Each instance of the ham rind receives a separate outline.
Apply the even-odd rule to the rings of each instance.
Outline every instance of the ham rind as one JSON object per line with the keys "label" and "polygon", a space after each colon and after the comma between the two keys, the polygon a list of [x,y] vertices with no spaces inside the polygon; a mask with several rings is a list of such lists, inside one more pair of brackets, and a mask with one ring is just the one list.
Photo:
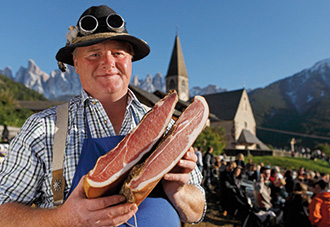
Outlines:
{"label": "ham rind", "polygon": [[177,92],[172,91],[165,97],[156,103],[154,107],[146,114],[134,130],[127,134],[123,140],[113,149],[103,156],[99,158],[94,168],[87,175],[84,182],[84,187],[85,193],[88,198],[95,198],[109,192],[114,192],[116,188],[126,177],[130,169],[141,160],[144,155],[150,151],[164,133],[173,114],[175,106],[178,100]]}
{"label": "ham rind", "polygon": [[194,100],[181,115],[165,138],[162,140],[152,154],[148,157],[144,163],[133,168],[123,185],[120,193],[124,195],[128,202],[133,202],[139,205],[148,195],[166,173],[167,173],[173,168],[189,149],[203,129],[208,118],[209,110],[207,103],[203,97],[199,96],[195,96]]}

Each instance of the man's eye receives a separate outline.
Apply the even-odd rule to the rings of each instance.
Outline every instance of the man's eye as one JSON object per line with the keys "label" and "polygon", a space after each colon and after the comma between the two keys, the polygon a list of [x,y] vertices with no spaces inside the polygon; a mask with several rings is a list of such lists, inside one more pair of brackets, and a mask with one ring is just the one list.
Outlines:
{"label": "man's eye", "polygon": [[123,52],[115,52],[113,55],[117,57],[121,57],[125,56],[125,53]]}

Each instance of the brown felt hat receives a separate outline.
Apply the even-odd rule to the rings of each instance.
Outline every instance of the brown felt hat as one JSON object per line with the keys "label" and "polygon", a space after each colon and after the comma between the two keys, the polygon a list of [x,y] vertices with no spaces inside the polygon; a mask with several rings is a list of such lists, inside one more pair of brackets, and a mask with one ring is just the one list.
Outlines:
{"label": "brown felt hat", "polygon": [[71,26],[67,35],[67,41],[66,46],[57,51],[56,58],[62,71],[64,70],[62,62],[70,65],[74,65],[72,53],[76,47],[90,46],[108,40],[117,40],[126,41],[132,45],[134,52],[132,61],[137,61],[147,56],[150,51],[149,45],[143,40],[130,35],[127,33],[126,26],[124,19],[108,6],[103,5],[99,6],[94,6],[87,9],[81,16],[78,21],[76,26]]}

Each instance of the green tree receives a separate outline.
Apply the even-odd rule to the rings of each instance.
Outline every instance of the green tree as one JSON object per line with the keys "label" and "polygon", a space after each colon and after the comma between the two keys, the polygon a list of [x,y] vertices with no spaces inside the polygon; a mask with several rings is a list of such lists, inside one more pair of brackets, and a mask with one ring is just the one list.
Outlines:
{"label": "green tree", "polygon": [[212,146],[214,149],[213,154],[216,155],[220,155],[223,151],[226,145],[225,138],[225,130],[223,127],[219,126],[220,127],[205,127],[196,140],[194,144],[194,146],[198,147],[201,146],[204,153],[207,150],[208,146]]}
{"label": "green tree", "polygon": [[327,143],[324,143],[316,145],[315,149],[318,149],[325,153],[329,156],[330,156],[330,145]]}

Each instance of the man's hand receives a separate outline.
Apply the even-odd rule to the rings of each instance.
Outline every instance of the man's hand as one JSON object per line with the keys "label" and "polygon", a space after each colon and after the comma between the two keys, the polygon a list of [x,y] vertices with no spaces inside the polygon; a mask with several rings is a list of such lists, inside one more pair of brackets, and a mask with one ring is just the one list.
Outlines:
{"label": "man's hand", "polygon": [[136,204],[128,203],[123,203],[124,197],[120,195],[115,195],[93,199],[87,199],[83,189],[83,176],[78,185],[63,205],[57,208],[49,209],[36,208],[18,203],[7,203],[0,206],[0,214],[2,218],[0,220],[0,226],[11,226],[15,227],[20,226],[30,227],[53,226],[116,226],[126,222],[138,211]]}
{"label": "man's hand", "polygon": [[179,214],[181,221],[186,222],[195,222],[199,221],[202,216],[204,208],[204,203],[205,201],[203,193],[194,185],[188,185],[190,178],[190,174],[196,166],[197,157],[194,152],[193,148],[190,148],[183,157],[171,171],[165,175],[162,181],[164,191],[171,202]]}
{"label": "man's hand", "polygon": [[197,157],[194,152],[193,148],[190,148],[183,157],[171,171],[164,176],[163,185],[164,191],[168,194],[173,194],[179,191],[189,182],[190,178],[190,174],[196,166]]}
{"label": "man's hand", "polygon": [[136,213],[138,209],[136,204],[128,203],[123,203],[125,200],[124,196],[120,195],[115,195],[104,197],[97,198],[93,199],[87,199],[84,192],[83,187],[83,182],[84,178],[83,176],[79,183],[67,200],[61,207],[57,208],[57,217],[63,221],[62,225],[69,226],[116,226],[126,222]]}

